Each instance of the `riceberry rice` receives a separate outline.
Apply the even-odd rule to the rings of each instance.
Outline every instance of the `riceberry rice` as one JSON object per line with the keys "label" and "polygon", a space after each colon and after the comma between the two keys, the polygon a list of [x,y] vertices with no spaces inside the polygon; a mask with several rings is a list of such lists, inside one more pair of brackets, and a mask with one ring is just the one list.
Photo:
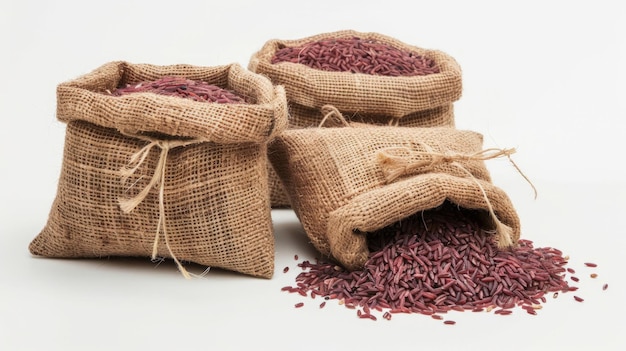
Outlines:
{"label": "riceberry rice", "polygon": [[231,103],[246,103],[245,99],[234,92],[206,82],[197,80],[193,80],[178,76],[167,76],[153,81],[149,81],[132,84],[128,84],[110,93],[115,96],[121,96],[133,93],[148,92],[162,95],[175,96],[194,100],[200,102]]}
{"label": "riceberry rice", "polygon": [[400,50],[384,43],[369,39],[363,39],[356,37],[350,38],[340,38],[320,40],[296,47],[285,47],[280,49],[274,54],[271,63],[289,62],[302,64],[312,68],[327,71],[362,73],[373,75],[392,76],[413,76],[440,73],[435,61],[414,52]]}
{"label": "riceberry rice", "polygon": [[534,315],[541,304],[546,302],[544,295],[550,292],[556,294],[575,290],[565,279],[567,261],[560,250],[551,247],[535,248],[530,240],[519,240],[518,245],[510,250],[499,250],[491,236],[480,228],[477,212],[459,209],[450,204],[446,203],[439,208],[414,215],[368,236],[370,256],[362,270],[348,271],[330,261],[318,260],[314,263],[305,261],[298,264],[303,270],[296,278],[298,289],[315,291],[319,295],[339,300],[347,307],[353,308],[358,306],[387,313],[419,313],[429,315],[451,311],[490,311],[495,309],[495,314],[504,315],[511,314],[513,308],[519,306]]}

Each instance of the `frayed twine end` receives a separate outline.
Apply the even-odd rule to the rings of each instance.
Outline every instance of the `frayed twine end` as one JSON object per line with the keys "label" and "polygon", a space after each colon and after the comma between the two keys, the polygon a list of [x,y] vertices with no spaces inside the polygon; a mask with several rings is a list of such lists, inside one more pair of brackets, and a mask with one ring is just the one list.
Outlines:
{"label": "frayed twine end", "polygon": [[513,229],[499,221],[495,216],[496,220],[496,243],[498,248],[503,250],[506,249],[512,249],[515,245],[512,239],[513,235]]}

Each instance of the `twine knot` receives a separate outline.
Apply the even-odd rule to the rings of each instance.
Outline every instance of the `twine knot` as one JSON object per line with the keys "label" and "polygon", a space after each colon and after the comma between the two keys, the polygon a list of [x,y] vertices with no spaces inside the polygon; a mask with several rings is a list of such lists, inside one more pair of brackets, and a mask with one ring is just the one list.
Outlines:
{"label": "twine knot", "polygon": [[444,164],[449,164],[459,161],[483,161],[500,157],[508,157],[517,151],[514,148],[510,149],[495,149],[497,148],[485,149],[474,153],[442,152],[434,151],[429,145],[422,143],[417,143],[424,151],[415,150],[407,147],[391,147],[380,150],[377,154],[377,159],[387,182],[391,182],[404,175],[426,172],[436,166]]}
{"label": "twine knot", "polygon": [[438,152],[434,150],[428,145],[424,143],[417,143],[424,151],[416,150],[405,147],[390,147],[378,151],[376,155],[377,160],[387,182],[389,183],[404,175],[427,172],[436,166],[444,164],[449,164],[458,168],[470,178],[477,186],[482,194],[488,209],[490,215],[495,224],[495,230],[497,238],[497,243],[500,249],[511,248],[514,244],[512,238],[513,229],[503,223],[497,218],[492,205],[482,185],[467,168],[463,166],[460,162],[474,161],[484,161],[501,157],[507,157],[516,169],[532,187],[536,199],[537,191],[532,183],[521,171],[511,158],[511,155],[517,151],[514,148],[508,149],[491,148],[472,153],[444,152]]}

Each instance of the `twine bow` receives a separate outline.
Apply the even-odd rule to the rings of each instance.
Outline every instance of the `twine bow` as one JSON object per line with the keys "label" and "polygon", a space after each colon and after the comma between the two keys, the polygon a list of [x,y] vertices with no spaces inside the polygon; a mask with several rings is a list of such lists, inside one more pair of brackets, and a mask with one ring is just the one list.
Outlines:
{"label": "twine bow", "polygon": [[500,157],[507,157],[511,160],[510,156],[517,151],[514,148],[510,149],[503,149],[491,148],[472,153],[444,152],[440,152],[434,151],[428,144],[420,143],[417,145],[422,147],[425,151],[420,151],[404,147],[391,147],[380,150],[377,154],[377,158],[383,172],[387,181],[391,182],[404,175],[427,171],[438,165],[460,161],[484,161]]}
{"label": "twine bow", "polygon": [[153,187],[158,185],[159,191],[159,217],[151,257],[154,261],[157,257],[159,238],[162,230],[166,248],[182,274],[187,279],[191,278],[190,274],[183,266],[177,258],[170,247],[166,224],[166,218],[164,200],[165,173],[168,154],[170,149],[174,148],[198,143],[203,141],[197,139],[189,140],[156,140],[151,138],[134,135],[132,136],[150,142],[130,157],[128,167],[123,167],[120,172],[122,183],[126,182],[130,176],[134,174],[144,162],[149,154],[153,147],[158,146],[161,150],[160,155],[151,180],[137,195],[131,198],[122,198],[118,199],[121,210],[125,213],[130,213],[145,199]]}
{"label": "twine bow", "polygon": [[404,175],[424,172],[438,165],[445,164],[449,164],[458,168],[476,183],[482,194],[487,205],[489,213],[496,226],[497,244],[501,249],[508,248],[513,246],[512,235],[513,229],[503,223],[497,218],[492,205],[483,187],[470,171],[459,162],[466,161],[484,161],[501,157],[507,157],[516,169],[531,186],[534,192],[536,199],[537,194],[537,190],[511,158],[511,155],[517,151],[514,148],[510,149],[505,149],[491,148],[472,153],[440,152],[434,151],[429,145],[422,143],[418,143],[425,151],[414,150],[406,147],[393,147],[382,149],[376,154],[377,160],[382,170],[386,180],[389,183]]}

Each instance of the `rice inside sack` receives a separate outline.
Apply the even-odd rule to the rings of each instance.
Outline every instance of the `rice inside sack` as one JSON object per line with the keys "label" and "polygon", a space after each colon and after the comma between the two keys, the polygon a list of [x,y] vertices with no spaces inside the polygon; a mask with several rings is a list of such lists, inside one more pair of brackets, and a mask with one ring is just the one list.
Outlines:
{"label": "rice inside sack", "polygon": [[[56,195],[46,225],[30,244],[30,252],[37,256],[71,258],[92,258],[112,256],[161,257],[174,259],[183,273],[188,276],[181,262],[190,262],[270,279],[274,270],[274,244],[267,178],[267,144],[286,127],[286,100],[284,90],[275,86],[266,78],[248,71],[236,64],[213,67],[182,65],[160,66],[119,61],[108,63],[85,75],[59,85],[57,89],[57,118],[67,124],[63,162]],[[209,83],[230,90],[246,99],[246,103],[213,103],[143,92],[117,96],[110,94],[118,88],[165,77],[178,76]]]}

